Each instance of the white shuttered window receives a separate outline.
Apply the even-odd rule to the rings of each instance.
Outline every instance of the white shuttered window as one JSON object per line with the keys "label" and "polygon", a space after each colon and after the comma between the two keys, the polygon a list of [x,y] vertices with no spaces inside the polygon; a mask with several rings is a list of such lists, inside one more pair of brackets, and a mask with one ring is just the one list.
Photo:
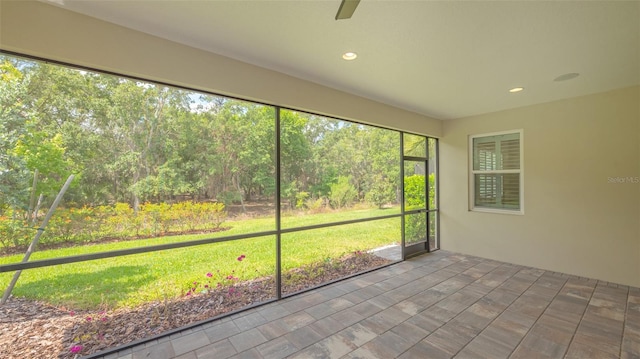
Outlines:
{"label": "white shuttered window", "polygon": [[523,191],[522,140],[522,130],[498,133],[470,136],[470,155],[471,159],[470,178],[470,210],[502,212],[523,214]]}

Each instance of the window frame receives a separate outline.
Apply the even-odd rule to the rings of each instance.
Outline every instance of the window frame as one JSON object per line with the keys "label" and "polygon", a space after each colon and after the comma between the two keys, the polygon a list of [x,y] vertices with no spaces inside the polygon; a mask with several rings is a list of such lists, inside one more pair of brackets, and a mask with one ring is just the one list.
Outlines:
{"label": "window frame", "polygon": [[[31,269],[131,255],[204,245],[221,242],[273,235],[277,235],[277,250],[279,254],[280,234],[344,225],[355,223],[396,218],[404,218],[405,212],[402,206],[401,213],[380,216],[311,225],[301,227],[281,228],[279,201],[276,201],[276,227],[272,230],[242,234],[152,245],[145,245],[127,249],[104,251],[73,256],[67,256],[4,264],[0,265],[0,273]],[[206,95],[217,96],[232,100],[273,107],[276,112],[276,165],[276,183],[280,184],[280,146],[280,110],[287,110],[300,112],[336,120],[383,129],[396,132],[402,137],[405,134],[424,137],[428,143],[429,138],[435,139],[435,156],[436,166],[439,165],[439,138],[431,136],[358,121],[274,104],[249,99],[242,97],[222,94],[208,90],[200,89],[165,81],[154,80],[125,73],[100,69],[69,62],[60,61],[22,53],[0,49],[0,55],[17,57],[32,61],[37,61],[77,70],[94,72],[98,74],[115,76],[134,81],[139,81],[193,92]],[[436,228],[436,247],[432,251],[440,249],[439,214],[439,169],[436,167],[436,208],[421,210],[428,213],[433,212],[437,213]],[[403,164],[404,148],[401,141],[400,149],[400,177],[402,182],[404,177]],[[401,259],[394,263],[401,262],[407,259],[404,250],[404,242],[402,242],[403,251]],[[276,185],[275,197],[281,198],[280,186]],[[276,271],[281,271],[280,258],[278,253]],[[278,300],[284,298],[278,285]],[[401,231],[404,231],[404,219],[401,223]],[[300,292],[311,290],[318,287],[311,287]],[[404,194],[400,203],[404,206]],[[426,201],[428,206],[428,189]],[[281,276],[277,274],[278,281]]]}
{"label": "window frame", "polygon": [[[275,112],[274,126],[275,166],[275,200],[274,229],[268,229],[264,231],[214,237],[150,245],[142,245],[130,248],[95,252],[77,255],[69,255],[23,262],[0,264],[0,273],[39,268],[147,253],[172,250],[254,238],[273,237],[275,242],[275,267],[274,271],[275,283],[275,296],[261,301],[252,303],[235,310],[207,317],[200,321],[162,332],[154,336],[142,338],[143,341],[151,340],[222,318],[227,318],[235,313],[242,312],[269,303],[293,296],[303,292],[308,292],[325,285],[364,274],[369,271],[404,261],[408,259],[404,243],[404,217],[414,212],[404,210],[403,138],[405,134],[424,137],[427,152],[424,158],[426,164],[425,169],[425,204],[426,208],[418,210],[414,213],[423,213],[426,217],[426,251],[431,252],[440,249],[439,212],[439,139],[426,135],[420,135],[396,129],[310,112],[232,96],[218,94],[214,92],[166,82],[162,82],[109,71],[100,70],[75,64],[51,60],[8,51],[0,49],[0,54],[67,67],[80,71],[84,70],[103,75],[112,75],[123,79],[191,91],[200,95],[220,96],[225,99],[272,107]],[[281,213],[282,192],[281,167],[282,142],[281,123],[281,110],[290,110],[341,121],[392,131],[400,136],[399,160],[400,170],[398,174],[402,190],[400,213],[308,225],[296,227],[282,228]],[[393,262],[328,281],[292,292],[285,292],[282,286],[282,235],[297,232],[396,218],[400,219],[401,243],[401,258]],[[429,207],[429,168],[428,163],[435,160],[435,208]],[[133,347],[138,344],[139,340],[100,350],[88,356],[108,355],[117,351]],[[434,247],[430,248],[429,225],[431,212],[435,217],[435,238]],[[434,159],[430,158],[429,143],[432,139],[434,142]],[[422,254],[412,251],[411,255]]]}
{"label": "window frame", "polygon": [[[519,215],[524,215],[524,150],[523,129],[496,132],[470,135],[468,136],[469,158],[469,211]],[[474,139],[487,138],[506,135],[515,135],[518,134],[519,144],[519,169],[481,170],[474,169],[475,157]],[[519,174],[519,204],[518,208],[511,209],[507,208],[498,208],[476,205],[475,179],[477,174],[514,174]],[[496,139],[493,141],[486,141],[497,143]]]}

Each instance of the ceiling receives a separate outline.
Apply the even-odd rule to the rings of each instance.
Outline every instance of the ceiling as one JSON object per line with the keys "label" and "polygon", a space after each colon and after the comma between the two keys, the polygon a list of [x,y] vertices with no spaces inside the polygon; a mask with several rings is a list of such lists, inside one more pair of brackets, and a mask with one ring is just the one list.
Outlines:
{"label": "ceiling", "polygon": [[[362,0],[351,20],[334,20],[341,0],[261,0],[247,1],[175,0],[171,1],[49,0],[58,6],[157,36],[304,79],[438,119],[451,119],[616,89],[640,84],[640,1],[440,1]],[[579,77],[566,81],[554,81],[559,75],[579,72]],[[357,52],[358,59],[348,62],[340,57],[347,51]],[[526,88],[518,93],[508,93],[509,89],[517,86]]]}

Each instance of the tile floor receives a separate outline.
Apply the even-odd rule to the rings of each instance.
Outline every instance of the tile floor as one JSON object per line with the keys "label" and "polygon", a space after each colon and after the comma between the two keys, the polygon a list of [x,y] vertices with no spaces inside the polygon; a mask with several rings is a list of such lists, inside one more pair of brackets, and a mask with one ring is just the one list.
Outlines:
{"label": "tile floor", "polygon": [[104,357],[125,359],[170,358],[190,359],[215,358],[542,358],[640,358],[640,289],[443,251],[437,251],[357,277],[250,310]]}

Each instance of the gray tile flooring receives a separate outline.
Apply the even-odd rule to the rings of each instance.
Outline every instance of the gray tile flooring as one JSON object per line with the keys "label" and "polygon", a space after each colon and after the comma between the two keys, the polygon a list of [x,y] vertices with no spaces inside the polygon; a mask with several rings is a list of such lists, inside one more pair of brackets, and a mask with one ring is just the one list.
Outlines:
{"label": "gray tile flooring", "polygon": [[125,359],[154,358],[204,359],[209,358],[489,358],[640,358],[640,289],[438,250],[401,263],[212,322],[199,327],[104,357]]}

